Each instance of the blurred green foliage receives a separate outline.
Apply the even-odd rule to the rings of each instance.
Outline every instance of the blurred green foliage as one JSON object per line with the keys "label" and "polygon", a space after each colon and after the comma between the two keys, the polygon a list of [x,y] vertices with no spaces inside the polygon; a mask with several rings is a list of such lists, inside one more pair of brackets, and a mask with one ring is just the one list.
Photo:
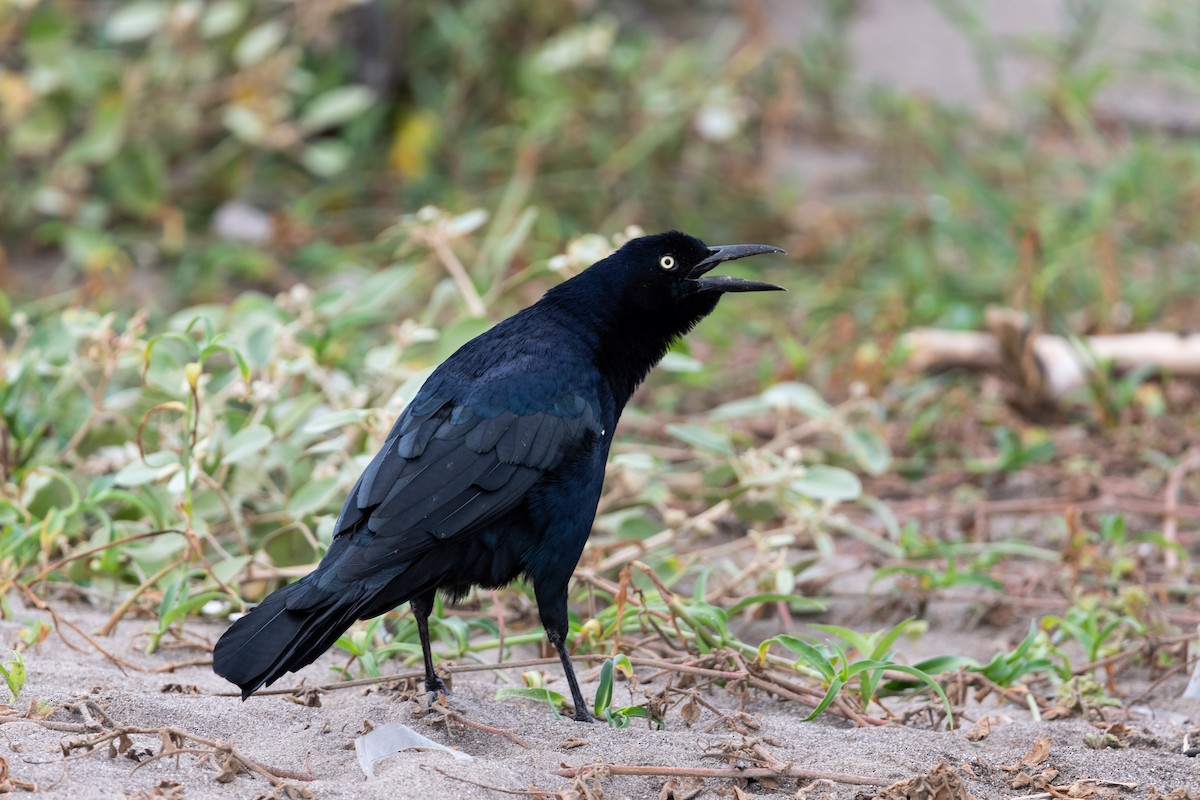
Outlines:
{"label": "blurred green foliage", "polygon": [[[729,194],[744,203],[746,218],[767,214],[753,173],[733,182],[723,164],[750,155],[749,142],[728,139],[742,127],[739,66],[732,73],[718,53],[732,49],[735,37],[719,33],[709,42],[660,47],[658,38],[596,10],[585,16],[571,4],[539,4],[513,0],[360,4],[349,0],[257,3],[246,0],[131,0],[85,3],[74,0],[24,0],[0,10],[0,107],[5,127],[0,155],[0,231],[15,250],[51,246],[61,250],[73,269],[120,282],[134,269],[165,268],[177,298],[220,294],[227,278],[264,286],[279,285],[287,272],[327,273],[358,257],[383,257],[371,242],[397,212],[432,202],[447,208],[493,207],[503,228],[514,225],[536,193],[538,242],[635,221],[697,230],[714,227],[704,205]],[[254,203],[273,218],[273,234],[256,243],[221,240],[210,232],[215,213],[232,199]],[[701,114],[723,121],[706,137],[691,124]],[[354,76],[373,70],[383,75],[369,88]],[[360,29],[380,25],[371,40]]]}
{"label": "blurred green foliage", "polygon": [[[36,254],[68,284],[82,272],[100,286],[141,287],[137,274],[162,276],[139,293],[167,311],[247,285],[272,288],[335,274],[349,264],[385,264],[391,253],[376,237],[401,213],[432,203],[458,214],[481,206],[492,214],[491,233],[466,265],[485,294],[516,269],[553,257],[565,239],[593,230],[682,228],[713,240],[779,240],[827,277],[795,299],[788,334],[816,334],[806,343],[780,344],[796,369],[828,370],[810,352],[843,351],[918,323],[974,328],[988,303],[1018,304],[1052,330],[1118,329],[1181,313],[1180,300],[1200,290],[1192,242],[1199,232],[1200,159],[1192,140],[1113,124],[1100,99],[1134,80],[1168,81],[1195,92],[1185,34],[1190,13],[1167,1],[1118,12],[1099,2],[1066,3],[1060,37],[1009,41],[996,36],[968,4],[934,4],[972,45],[997,111],[979,115],[887,89],[857,86],[849,30],[854,3],[825,0],[798,42],[774,41],[753,17],[665,2],[648,11],[522,0],[253,2],[246,0],[20,0],[0,10],[0,229],[10,262]],[[875,198],[794,210],[806,179],[780,179],[791,143],[816,136],[867,159],[861,180]],[[995,79],[999,59],[1018,55],[1041,62],[1045,78],[1007,98]],[[215,216],[248,203],[266,226],[253,240],[213,233]],[[1105,24],[1137,25],[1146,44],[1130,58],[1097,50]],[[858,353],[866,373],[885,365],[869,348]],[[506,251],[499,239],[521,230]],[[105,301],[129,299],[120,288]]]}

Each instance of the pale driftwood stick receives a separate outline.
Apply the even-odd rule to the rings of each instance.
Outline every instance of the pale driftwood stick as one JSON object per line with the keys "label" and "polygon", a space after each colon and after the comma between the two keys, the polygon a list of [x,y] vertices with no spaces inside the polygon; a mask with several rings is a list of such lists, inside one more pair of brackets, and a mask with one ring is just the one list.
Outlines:
{"label": "pale driftwood stick", "polygon": [[[1184,335],[1162,332],[1145,332],[1119,335],[1084,337],[1085,347],[1078,348],[1066,338],[1053,335],[1036,335],[1032,343],[1034,353],[1045,374],[1045,390],[1050,399],[1058,399],[1068,392],[1087,385],[1087,377],[1095,362],[1112,361],[1118,369],[1127,370],[1149,366],[1160,372],[1200,379],[1200,335]],[[902,339],[902,346],[909,350],[909,364],[923,371],[959,368],[998,371],[1005,367],[1000,342],[992,333],[920,328],[909,332]]]}
{"label": "pale driftwood stick", "polygon": [[954,368],[963,368],[983,370],[998,370],[1002,364],[1000,345],[996,337],[985,332],[948,330],[933,328],[916,328],[903,335],[900,341],[901,347],[907,351],[907,361],[910,366],[922,371],[933,371]]}

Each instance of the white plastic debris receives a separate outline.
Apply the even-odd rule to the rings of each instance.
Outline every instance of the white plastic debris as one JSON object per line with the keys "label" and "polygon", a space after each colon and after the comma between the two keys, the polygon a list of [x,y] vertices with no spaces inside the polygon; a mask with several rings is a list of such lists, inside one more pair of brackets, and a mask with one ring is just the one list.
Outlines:
{"label": "white plastic debris", "polygon": [[470,755],[447,747],[422,735],[405,725],[398,723],[389,723],[355,739],[355,748],[360,766],[368,778],[375,778],[373,766],[376,760],[409,749],[424,749],[449,752],[456,760],[467,762],[474,761]]}

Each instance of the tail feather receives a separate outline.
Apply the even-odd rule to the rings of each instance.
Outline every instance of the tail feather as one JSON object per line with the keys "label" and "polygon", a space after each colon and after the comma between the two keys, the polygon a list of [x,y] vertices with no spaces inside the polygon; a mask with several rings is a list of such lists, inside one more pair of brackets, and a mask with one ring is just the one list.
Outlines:
{"label": "tail feather", "polygon": [[214,650],[213,667],[215,672],[240,687],[244,699],[261,687],[272,683],[289,671],[296,671],[317,659],[358,617],[363,604],[359,597],[332,596],[325,603],[299,610],[288,608],[289,598],[306,590],[305,581],[301,580],[274,592],[248,614],[235,622],[220,638]]}

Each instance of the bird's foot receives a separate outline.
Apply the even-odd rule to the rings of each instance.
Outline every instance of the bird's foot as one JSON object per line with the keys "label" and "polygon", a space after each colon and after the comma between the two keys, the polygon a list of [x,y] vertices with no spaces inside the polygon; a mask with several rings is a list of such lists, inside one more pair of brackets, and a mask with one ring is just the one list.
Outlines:
{"label": "bird's foot", "polygon": [[574,717],[575,722],[580,722],[591,723],[595,721],[593,716],[587,711],[586,707],[576,706]]}
{"label": "bird's foot", "polygon": [[453,696],[453,692],[449,690],[443,680],[439,677],[436,677],[432,680],[426,680],[425,686],[427,693],[428,701],[430,705]]}

